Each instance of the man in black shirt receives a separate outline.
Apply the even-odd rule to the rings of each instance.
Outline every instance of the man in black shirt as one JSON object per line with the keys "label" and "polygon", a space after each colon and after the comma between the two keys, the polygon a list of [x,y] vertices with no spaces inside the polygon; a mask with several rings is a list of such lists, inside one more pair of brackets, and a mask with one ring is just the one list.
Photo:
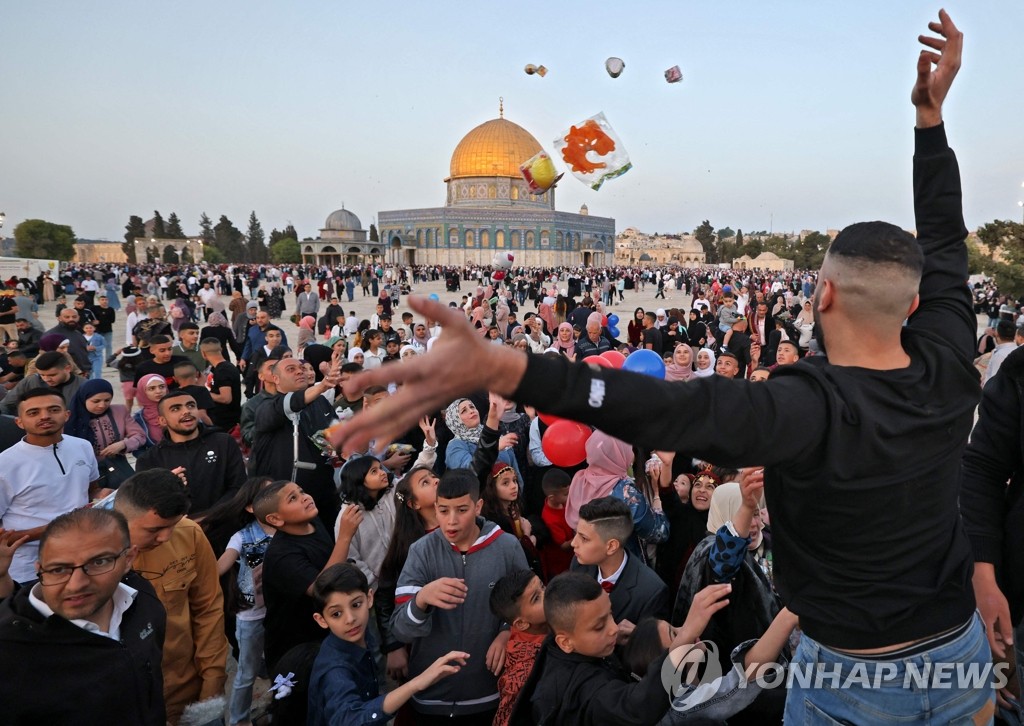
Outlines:
{"label": "man in black shirt", "polygon": [[210,393],[215,405],[209,412],[212,423],[226,432],[231,432],[240,424],[241,406],[241,375],[238,368],[224,358],[220,341],[215,338],[208,338],[200,343],[200,349],[206,362],[210,365]]}
{"label": "man in black shirt", "polygon": [[113,327],[116,317],[116,313],[114,309],[110,307],[107,295],[101,293],[97,299],[99,304],[90,308],[95,319],[96,331],[104,337],[106,344],[106,353],[109,361],[114,357],[113,338]]}
{"label": "man in black shirt", "polygon": [[15,301],[13,292],[9,293],[6,292],[0,296],[0,330],[3,330],[6,337],[6,341],[17,340],[17,330],[15,325],[16,319],[16,314],[20,311]]}
{"label": "man in black shirt", "polygon": [[656,315],[651,312],[645,312],[643,320],[643,329],[641,333],[641,348],[654,351],[660,356],[662,355],[663,343],[661,331],[656,326]]}
{"label": "man in black shirt", "polygon": [[151,357],[137,365],[135,369],[134,383],[137,387],[140,380],[144,375],[157,374],[163,376],[170,390],[176,389],[178,385],[174,377],[174,366],[179,362],[189,360],[185,357],[172,355],[172,340],[168,337],[161,334],[151,337],[148,352]]}
{"label": "man in black shirt", "polygon": [[12,347],[23,351],[26,356],[30,358],[35,357],[39,352],[39,342],[43,335],[42,331],[36,328],[27,319],[19,318],[16,321],[17,337]]}
{"label": "man in black shirt", "polygon": [[[350,382],[352,389],[395,381],[399,392],[380,405],[357,415],[334,434],[332,444],[358,450],[371,440],[398,436],[421,416],[472,390],[485,389],[564,418],[596,425],[610,435],[655,449],[680,450],[722,466],[764,466],[765,492],[773,526],[774,582],[783,604],[799,616],[803,637],[790,667],[809,674],[816,663],[835,671],[844,689],[839,699],[827,682],[790,679],[786,720],[798,723],[811,712],[836,722],[861,723],[874,706],[937,720],[991,722],[994,709],[993,690],[962,678],[926,679],[923,688],[888,687],[884,696],[864,683],[892,682],[878,670],[879,661],[914,659],[916,665],[944,663],[988,673],[990,654],[971,585],[973,560],[958,509],[960,459],[969,434],[981,388],[972,364],[976,324],[969,289],[959,168],[942,126],[941,107],[960,65],[962,37],[944,10],[929,28],[942,38],[924,37],[912,99],[916,109],[914,196],[917,239],[893,224],[873,222],[850,225],[835,238],[822,265],[813,304],[819,343],[826,352],[777,369],[766,382],[754,384],[711,376],[679,385],[619,370],[575,364],[554,356],[525,356],[483,342],[458,314],[428,300],[412,299],[412,309],[446,327],[432,353],[384,372],[371,371]],[[858,683],[845,677],[852,671],[870,674]]]}

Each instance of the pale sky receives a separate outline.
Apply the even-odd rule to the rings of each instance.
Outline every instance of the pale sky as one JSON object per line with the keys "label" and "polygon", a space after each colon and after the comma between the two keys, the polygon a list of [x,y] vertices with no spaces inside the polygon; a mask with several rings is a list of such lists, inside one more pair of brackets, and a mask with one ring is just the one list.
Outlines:
{"label": "pale sky", "polygon": [[[380,210],[443,206],[451,151],[470,128],[497,116],[498,96],[504,96],[506,118],[528,129],[547,150],[567,127],[602,110],[621,138],[635,168],[594,192],[568,175],[557,188],[558,209],[572,212],[585,202],[593,215],[615,217],[618,232],[631,225],[647,232],[688,232],[706,218],[717,228],[792,230],[838,228],[855,221],[878,218],[913,228],[910,180],[914,114],[909,99],[919,45],[916,40],[940,6],[919,0],[671,2],[460,3],[226,0],[54,2],[8,2],[0,21],[0,206],[7,215],[5,235],[26,217],[70,224],[79,237],[121,239],[129,215],[178,212],[188,235],[197,233],[199,213],[226,214],[242,231],[253,209],[267,231],[293,222],[301,236],[314,236],[328,214],[343,203],[368,227]],[[1020,219],[1024,177],[1024,2],[993,0],[947,7],[965,35],[964,65],[945,110],[949,137],[961,160],[968,228],[997,219]],[[608,55],[622,57],[627,68],[612,80],[603,67]],[[678,63],[684,82],[668,85],[662,71]],[[546,78],[524,74],[527,62],[548,67]]]}

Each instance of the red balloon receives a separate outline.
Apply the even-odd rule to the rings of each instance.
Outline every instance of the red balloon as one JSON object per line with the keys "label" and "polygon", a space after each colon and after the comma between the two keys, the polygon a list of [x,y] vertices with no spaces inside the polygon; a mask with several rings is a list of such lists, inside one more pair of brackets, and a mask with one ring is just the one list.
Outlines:
{"label": "red balloon", "polygon": [[566,420],[552,414],[544,413],[538,413],[539,418],[546,426],[550,426],[554,424],[559,421]]}
{"label": "red balloon", "polygon": [[626,358],[623,354],[618,351],[613,350],[611,351],[607,351],[599,356],[602,358],[610,362],[612,367],[617,368],[621,368],[625,362]]}
{"label": "red balloon", "polygon": [[608,323],[608,319],[607,315],[602,315],[602,325],[603,327],[607,327]]}
{"label": "red balloon", "polygon": [[543,435],[542,444],[542,449],[545,455],[555,466],[564,467],[573,467],[583,462],[586,458],[586,443],[592,433],[592,429],[582,424],[567,420],[561,420],[550,426]]}
{"label": "red balloon", "polygon": [[607,367],[611,368],[615,367],[612,362],[601,355],[596,356],[590,356],[584,359],[584,362],[593,365],[601,367]]}

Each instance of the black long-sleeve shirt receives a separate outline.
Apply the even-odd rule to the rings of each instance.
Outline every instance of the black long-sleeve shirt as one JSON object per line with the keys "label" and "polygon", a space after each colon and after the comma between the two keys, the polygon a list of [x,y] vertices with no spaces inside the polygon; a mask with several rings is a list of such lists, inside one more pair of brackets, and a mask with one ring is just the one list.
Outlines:
{"label": "black long-sleeve shirt", "polygon": [[1024,615],[1024,490],[1024,346],[1012,352],[1005,360],[994,377],[985,385],[977,422],[963,458],[960,504],[962,515],[976,561],[994,564],[999,584],[1009,603],[1013,620],[1016,624]]}
{"label": "black long-sleeve shirt", "polygon": [[915,214],[925,265],[919,289],[920,305],[902,332],[902,345],[912,361],[906,369],[878,370],[831,365],[819,355],[779,369],[767,382],[756,384],[714,376],[679,385],[608,368],[597,369],[548,356],[531,356],[515,399],[563,417],[596,425],[612,436],[656,449],[685,450],[700,458],[727,466],[765,465],[765,490],[772,523],[776,584],[783,602],[799,616],[805,633],[828,646],[849,649],[876,648],[930,636],[966,622],[974,608],[971,552],[957,509],[960,461],[979,395],[978,375],[971,363],[975,325],[969,292],[958,165],[941,126],[917,131],[914,170]]}

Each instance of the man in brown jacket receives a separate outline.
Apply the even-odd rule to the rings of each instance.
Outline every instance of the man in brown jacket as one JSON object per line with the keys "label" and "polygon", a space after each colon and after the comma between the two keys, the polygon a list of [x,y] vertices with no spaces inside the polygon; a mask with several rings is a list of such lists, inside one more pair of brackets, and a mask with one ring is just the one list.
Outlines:
{"label": "man in brown jacket", "polygon": [[132,545],[139,549],[133,568],[151,583],[167,612],[167,626],[162,663],[168,722],[176,724],[187,704],[223,695],[226,678],[225,672],[228,644],[224,631],[223,598],[217,574],[216,559],[205,535],[196,523],[184,517],[189,508],[188,490],[179,477],[165,469],[154,469],[138,473],[122,484],[116,495],[114,506],[128,521]]}

